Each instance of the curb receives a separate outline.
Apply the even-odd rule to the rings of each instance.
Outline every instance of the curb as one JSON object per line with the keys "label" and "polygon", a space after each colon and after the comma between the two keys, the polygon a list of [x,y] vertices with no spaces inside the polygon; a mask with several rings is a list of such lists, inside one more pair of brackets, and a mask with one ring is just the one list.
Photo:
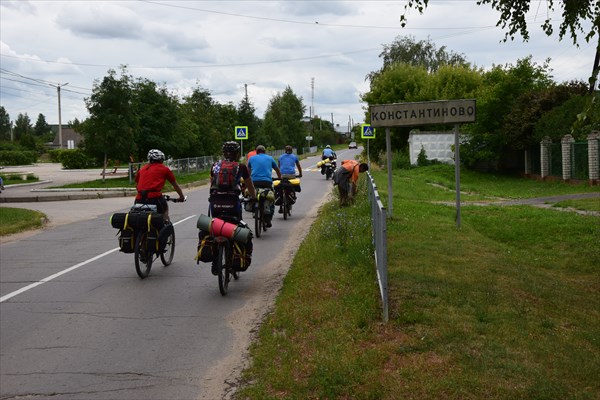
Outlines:
{"label": "curb", "polygon": [[0,197],[0,203],[24,203],[35,202],[58,201],[78,200],[111,198],[120,197],[133,197],[134,193],[123,191],[117,192],[103,192],[105,193],[98,192],[78,193],[54,195],[28,196]]}

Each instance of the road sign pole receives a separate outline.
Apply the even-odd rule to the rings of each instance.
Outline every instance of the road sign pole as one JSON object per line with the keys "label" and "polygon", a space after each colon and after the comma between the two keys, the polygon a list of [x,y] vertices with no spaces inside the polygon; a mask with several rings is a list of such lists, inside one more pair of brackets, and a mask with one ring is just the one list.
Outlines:
{"label": "road sign pole", "polygon": [[456,224],[457,228],[461,228],[461,215],[460,202],[461,204],[460,195],[460,162],[459,139],[459,125],[455,123],[454,127],[455,141],[455,175],[456,197]]}

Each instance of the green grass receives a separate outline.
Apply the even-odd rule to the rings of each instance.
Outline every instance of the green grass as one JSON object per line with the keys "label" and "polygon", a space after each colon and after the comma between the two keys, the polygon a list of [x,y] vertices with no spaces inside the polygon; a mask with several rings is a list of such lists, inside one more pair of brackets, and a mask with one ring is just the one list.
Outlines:
{"label": "green grass", "polygon": [[45,216],[43,213],[36,211],[18,208],[0,207],[0,236],[8,235],[28,230],[42,227]]}
{"label": "green grass", "polygon": [[[433,166],[393,172],[393,218],[388,220],[389,323],[383,323],[372,253],[369,210],[364,187],[360,189],[363,197],[355,206],[339,210],[334,201],[321,208],[320,216],[295,257],[273,311],[259,329],[259,339],[251,347],[251,365],[245,372],[236,399],[600,399],[600,348],[600,217],[525,206],[462,206],[462,228],[456,228],[454,208],[434,202],[453,199],[453,169]],[[473,198],[517,198],[597,191],[593,188],[463,172],[461,188],[467,188]],[[387,201],[387,174],[373,172],[382,198]]]}
{"label": "green grass", "polygon": [[39,178],[35,175],[30,173],[25,175],[21,174],[12,174],[0,174],[3,180],[3,185],[19,184],[35,182],[39,181]]}
{"label": "green grass", "polygon": [[[55,188],[119,188],[128,187],[135,188],[135,182],[130,183],[128,177],[119,177],[115,178],[109,178],[83,182],[69,184],[57,187]],[[209,171],[186,174],[176,174],[177,181],[180,186],[185,184],[200,183],[204,182],[208,183],[209,177]],[[171,186],[167,181],[167,187]]]}
{"label": "green grass", "polygon": [[570,208],[578,210],[587,211],[591,211],[600,212],[600,200],[596,199],[586,199],[568,200],[559,202],[553,205],[556,207],[563,208]]}

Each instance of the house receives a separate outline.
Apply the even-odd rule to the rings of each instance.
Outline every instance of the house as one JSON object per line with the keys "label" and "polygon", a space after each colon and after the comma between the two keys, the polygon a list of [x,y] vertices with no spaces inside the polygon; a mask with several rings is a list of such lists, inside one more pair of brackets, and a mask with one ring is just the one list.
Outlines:
{"label": "house", "polygon": [[[62,148],[71,149],[78,148],[80,144],[83,140],[83,136],[72,128],[63,126],[62,129]],[[52,125],[51,128],[55,134],[55,138],[50,147],[58,149],[60,146],[60,139],[58,129],[58,125]]]}

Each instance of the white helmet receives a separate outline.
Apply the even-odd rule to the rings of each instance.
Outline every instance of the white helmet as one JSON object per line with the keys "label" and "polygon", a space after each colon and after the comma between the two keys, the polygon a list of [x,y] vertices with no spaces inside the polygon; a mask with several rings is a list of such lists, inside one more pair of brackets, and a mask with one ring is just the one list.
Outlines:
{"label": "white helmet", "polygon": [[151,149],[148,153],[147,157],[149,162],[151,163],[156,162],[161,162],[165,160],[165,156],[163,152],[157,149]]}
{"label": "white helmet", "polygon": [[331,146],[330,145],[326,145],[325,149],[326,148],[331,148]]}

